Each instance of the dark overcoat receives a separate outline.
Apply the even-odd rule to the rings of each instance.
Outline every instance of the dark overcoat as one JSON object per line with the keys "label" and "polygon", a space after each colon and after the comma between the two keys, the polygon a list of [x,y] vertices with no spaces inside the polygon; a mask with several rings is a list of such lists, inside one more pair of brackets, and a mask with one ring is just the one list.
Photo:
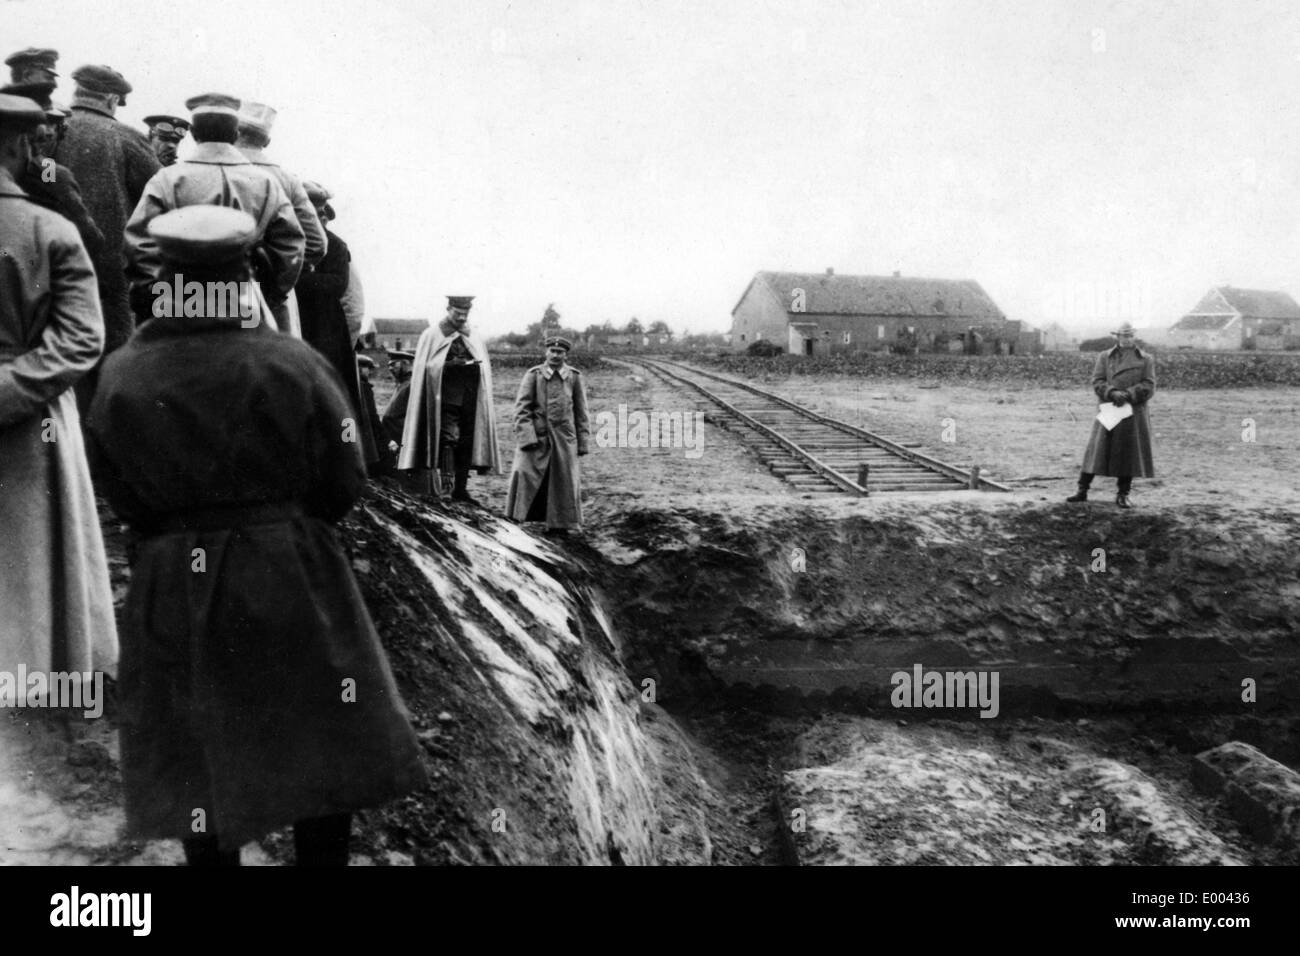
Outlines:
{"label": "dark overcoat", "polygon": [[93,260],[97,278],[106,331],[105,356],[129,339],[134,326],[123,262],[124,229],[149,180],[161,167],[145,136],[96,108],[74,101],[72,113],[66,124],[66,133],[56,152],[56,161],[70,168],[78,183],[87,209],[101,232],[104,240]]}
{"label": "dark overcoat", "polygon": [[520,522],[527,519],[535,498],[545,486],[545,522],[549,529],[577,529],[581,524],[579,455],[588,453],[590,431],[585,391],[580,372],[564,363],[557,371],[542,363],[529,369],[521,381],[515,404],[514,425],[517,445],[507,498],[507,516]]}
{"label": "dark overcoat", "polygon": [[302,271],[295,289],[298,305],[302,339],[317,349],[334,367],[342,379],[357,415],[356,420],[366,463],[378,462],[379,455],[374,433],[378,426],[378,419],[372,420],[362,396],[354,346],[342,302],[350,280],[350,252],[345,242],[332,232],[325,228],[326,248],[324,256],[314,269]]}
{"label": "dark overcoat", "polygon": [[419,787],[424,780],[415,738],[372,623],[332,524],[347,512],[363,488],[364,468],[356,445],[341,440],[344,419],[352,414],[336,373],[313,348],[262,324],[244,330],[233,320],[155,318],[105,364],[89,422],[92,452],[103,463],[104,491],[117,514],[142,533],[126,603],[120,679],[123,771],[128,828],[132,835],[183,838],[194,835],[195,810],[204,810],[205,831],[232,847],[294,821],[377,805]]}
{"label": "dark overcoat", "polygon": [[1148,403],[1155,391],[1154,358],[1137,347],[1123,348],[1116,346],[1098,357],[1094,370],[1092,385],[1099,402],[1111,402],[1111,391],[1117,389],[1124,392],[1133,408],[1133,414],[1108,431],[1102,424],[1094,419],[1091,436],[1083,457],[1082,471],[1096,475],[1117,477],[1126,476],[1149,478],[1154,476]]}

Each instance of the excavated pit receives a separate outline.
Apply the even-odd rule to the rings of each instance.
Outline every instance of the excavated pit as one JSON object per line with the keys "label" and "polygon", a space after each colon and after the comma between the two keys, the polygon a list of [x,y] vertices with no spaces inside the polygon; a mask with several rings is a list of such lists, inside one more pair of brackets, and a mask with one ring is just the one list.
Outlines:
{"label": "excavated pit", "polygon": [[[425,751],[429,787],[357,817],[352,862],[379,865],[489,863],[663,864],[1004,863],[1037,864],[1267,864],[1300,862],[1300,692],[1300,560],[1295,513],[1207,507],[1122,514],[1101,506],[1070,508],[993,495],[812,503],[776,497],[704,503],[608,501],[593,508],[585,536],[547,540],[482,510],[426,504],[386,480],[375,485],[339,529]],[[122,842],[114,700],[103,720],[62,724],[46,715],[9,712],[0,723],[2,862],[179,863],[177,844]],[[999,674],[997,716],[982,718],[974,707],[894,707],[892,677],[914,669]],[[286,830],[244,848],[245,863],[291,862],[291,838]],[[118,599],[129,580],[121,528],[107,515],[104,524]]]}

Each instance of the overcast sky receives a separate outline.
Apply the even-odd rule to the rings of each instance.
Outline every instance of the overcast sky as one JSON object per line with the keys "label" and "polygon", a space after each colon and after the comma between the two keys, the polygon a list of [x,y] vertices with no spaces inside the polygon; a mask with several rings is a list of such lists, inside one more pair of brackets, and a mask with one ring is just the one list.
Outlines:
{"label": "overcast sky", "polygon": [[1300,292],[1300,4],[1235,0],[804,2],[549,0],[542,2],[343,0],[0,0],[0,34],[10,49],[49,45],[61,51],[59,100],[71,97],[70,72],[83,62],[109,63],[136,87],[118,118],[136,125],[147,112],[180,112],[186,96],[211,90],[263,100],[281,110],[270,151],[283,165],[336,191],[337,227],[363,273],[372,316],[425,316],[443,311],[445,293],[478,294],[476,320],[488,334],[522,328],[554,300],[567,325],[663,319],[676,329],[724,330],[739,294],[758,269],[974,278],[1012,318],[1075,325],[1126,317],[1141,325],[1171,323],[1217,282]]}

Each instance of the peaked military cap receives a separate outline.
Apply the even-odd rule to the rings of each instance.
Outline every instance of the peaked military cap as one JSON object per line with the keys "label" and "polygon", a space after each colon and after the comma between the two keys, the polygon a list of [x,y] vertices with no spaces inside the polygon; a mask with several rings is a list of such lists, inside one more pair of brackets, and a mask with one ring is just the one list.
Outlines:
{"label": "peaked military cap", "polygon": [[389,360],[394,362],[401,361],[414,361],[414,353],[406,351],[388,349],[386,351]]}
{"label": "peaked military cap", "polygon": [[452,296],[447,296],[449,308],[464,310],[470,310],[475,296]]}
{"label": "peaked military cap", "polygon": [[248,100],[243,100],[239,108],[239,126],[260,132],[269,138],[277,116],[277,111],[268,105]]}
{"label": "peaked military cap", "polygon": [[218,264],[236,259],[256,242],[258,235],[257,221],[247,213],[230,207],[207,205],[195,205],[180,208],[155,217],[148,223],[148,232],[155,241],[163,258],[173,263]]}
{"label": "peaked military cap", "polygon": [[319,205],[334,197],[332,192],[322,185],[314,181],[304,181],[303,185],[309,199],[313,205]]}
{"label": "peaked military cap", "polygon": [[237,116],[241,100],[235,97],[218,93],[206,93],[191,97],[185,101],[185,108],[191,112],[192,117],[207,114],[221,114],[233,116]]}
{"label": "peaked military cap", "polygon": [[73,72],[72,78],[78,86],[89,91],[102,94],[119,94],[122,104],[126,105],[126,95],[132,92],[133,88],[121,74],[110,67],[102,65],[84,65]]}
{"label": "peaked military cap", "polygon": [[37,48],[29,48],[12,54],[4,60],[5,65],[11,67],[15,72],[24,68],[35,68],[47,70],[57,76],[54,70],[55,65],[58,59],[58,53],[55,49]]}
{"label": "peaked military cap", "polygon": [[560,348],[566,351],[571,351],[572,345],[570,341],[560,336],[550,336],[545,339],[544,344],[546,348]]}
{"label": "peaked military cap", "polygon": [[164,114],[155,114],[144,117],[144,123],[150,128],[150,132],[163,138],[179,141],[184,137],[192,125],[189,121],[180,117]]}
{"label": "peaked military cap", "polygon": [[0,88],[0,93],[24,97],[34,101],[48,112],[52,109],[51,95],[57,84],[50,82],[29,82],[27,83],[10,83]]}
{"label": "peaked military cap", "polygon": [[376,363],[374,359],[367,355],[362,354],[358,354],[356,360],[359,367],[372,369],[376,368]]}
{"label": "peaked military cap", "polygon": [[0,92],[0,129],[6,129],[34,127],[44,122],[46,118],[45,112],[38,103],[29,98]]}

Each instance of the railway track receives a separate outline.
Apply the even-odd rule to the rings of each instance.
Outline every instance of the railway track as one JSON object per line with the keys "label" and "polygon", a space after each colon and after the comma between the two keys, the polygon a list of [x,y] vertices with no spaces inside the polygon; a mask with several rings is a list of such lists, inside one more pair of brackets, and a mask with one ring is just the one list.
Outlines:
{"label": "railway track", "polygon": [[1010,491],[1006,486],[981,476],[977,467],[969,471],[943,463],[897,442],[848,423],[823,416],[792,401],[742,381],[674,362],[640,359],[635,362],[669,384],[694,390],[718,408],[710,420],[734,433],[766,463],[771,471],[801,492],[817,494],[845,494],[861,496],[881,492],[921,492],[971,489]]}

